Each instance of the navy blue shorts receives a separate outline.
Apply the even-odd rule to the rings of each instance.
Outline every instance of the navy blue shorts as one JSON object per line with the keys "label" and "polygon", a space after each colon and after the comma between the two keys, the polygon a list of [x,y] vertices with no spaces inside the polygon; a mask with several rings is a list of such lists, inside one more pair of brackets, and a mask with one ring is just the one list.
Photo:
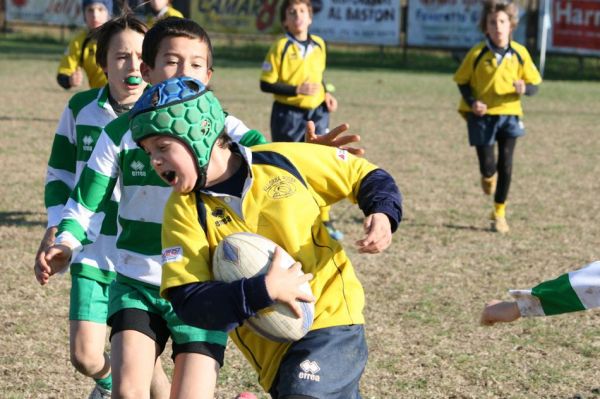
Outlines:
{"label": "navy blue shorts", "polygon": [[293,344],[284,357],[270,392],[273,399],[284,399],[288,397],[327,399],[360,399],[359,382],[367,362],[368,352],[363,325],[351,325],[327,328],[311,331],[302,339]]}
{"label": "navy blue shorts", "polygon": [[315,122],[316,132],[318,136],[326,133],[329,125],[329,113],[324,102],[317,108],[308,110],[276,102],[273,103],[270,125],[271,125],[271,134],[273,142],[304,142],[306,127],[308,120]]}
{"label": "navy blue shorts", "polygon": [[485,146],[494,145],[499,138],[515,138],[525,135],[524,125],[518,116],[514,115],[491,115],[477,116],[472,113],[467,113],[467,122],[469,141],[470,146]]}

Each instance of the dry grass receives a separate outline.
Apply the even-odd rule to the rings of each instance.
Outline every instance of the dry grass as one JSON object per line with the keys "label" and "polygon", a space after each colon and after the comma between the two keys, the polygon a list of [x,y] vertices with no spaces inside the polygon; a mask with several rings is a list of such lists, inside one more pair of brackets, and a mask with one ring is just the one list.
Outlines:
{"label": "dry grass", "polygon": [[[458,94],[449,74],[331,70],[328,77],[337,87],[341,110],[334,116],[334,123],[349,122],[354,130],[361,133],[370,159],[393,173],[404,194],[405,219],[387,253],[376,256],[360,256],[351,245],[361,234],[361,213],[347,202],[333,208],[339,226],[346,234],[345,244],[367,291],[366,311],[370,359],[362,384],[363,398],[600,398],[598,377],[599,313],[591,311],[488,328],[479,327],[476,319],[486,300],[506,297],[507,288],[525,288],[598,258],[599,225],[594,222],[600,212],[598,197],[600,172],[598,130],[600,119],[600,85],[596,82],[545,82],[538,96],[525,101],[527,136],[518,142],[508,212],[511,234],[502,236],[489,232],[487,219],[492,200],[481,195],[475,152],[467,146],[465,125],[455,110]],[[57,56],[38,58],[22,55],[0,58],[0,156],[5,178],[0,190],[0,226],[1,290],[0,391],[3,398],[82,398],[89,392],[92,383],[76,373],[68,361],[67,316],[69,280],[67,276],[55,278],[48,287],[39,288],[32,274],[33,256],[46,224],[42,198],[45,167],[56,123],[69,94],[59,89],[54,80]],[[259,64],[254,69],[235,67],[218,68],[212,84],[228,110],[253,127],[268,132],[271,97],[258,91]],[[221,375],[219,398],[231,398],[242,389],[258,392],[254,376],[232,347]]]}

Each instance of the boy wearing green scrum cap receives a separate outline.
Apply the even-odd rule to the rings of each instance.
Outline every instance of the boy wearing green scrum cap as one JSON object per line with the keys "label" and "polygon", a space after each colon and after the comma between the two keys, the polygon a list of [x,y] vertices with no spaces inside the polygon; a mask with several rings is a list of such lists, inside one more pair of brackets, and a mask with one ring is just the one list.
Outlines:
{"label": "boy wearing green scrum cap", "polygon": [[[150,156],[152,165],[160,177],[174,189],[165,207],[162,232],[163,268],[160,294],[171,302],[177,315],[188,324],[207,329],[226,332],[258,373],[259,383],[273,398],[320,398],[343,399],[360,397],[358,385],[368,357],[363,325],[364,292],[351,264],[339,242],[330,236],[320,216],[320,209],[344,198],[357,202],[365,214],[365,235],[356,243],[360,253],[379,253],[388,247],[402,216],[401,195],[392,177],[374,165],[343,150],[310,144],[273,143],[247,148],[229,140],[220,103],[202,83],[188,78],[166,80],[145,92],[130,113],[132,137]],[[272,265],[267,274],[229,283],[212,280],[211,255],[223,237],[239,232],[250,232],[270,238],[298,261],[289,270],[280,266],[280,250],[276,250]],[[292,343],[270,341],[253,332],[242,322],[277,301],[283,303],[299,314],[297,301],[315,302],[315,320],[306,337]],[[207,385],[217,366],[216,359],[211,363],[187,363],[182,370],[187,379],[205,381],[195,391],[210,394],[214,387]],[[314,364],[319,384],[307,378],[301,367],[308,362]],[[314,296],[303,292],[299,287],[309,280]],[[281,185],[282,190],[269,190],[274,185]],[[314,168],[314,159],[319,159],[319,168]]]}

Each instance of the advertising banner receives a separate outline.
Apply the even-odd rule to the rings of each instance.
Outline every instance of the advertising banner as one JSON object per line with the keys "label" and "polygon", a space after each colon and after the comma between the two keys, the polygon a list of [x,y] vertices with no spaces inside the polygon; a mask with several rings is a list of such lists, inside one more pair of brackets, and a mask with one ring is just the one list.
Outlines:
{"label": "advertising banner", "polygon": [[71,26],[75,25],[80,26],[84,26],[84,22],[81,9],[81,0],[6,0],[6,17],[8,21],[20,21],[37,24],[46,24]]}
{"label": "advertising banner", "polygon": [[[585,55],[600,55],[600,0],[553,0],[549,2],[550,6],[550,10],[546,8],[543,2],[540,12],[540,26],[541,26],[544,16],[549,17],[550,24],[547,34],[547,51],[552,52],[578,54]],[[543,42],[540,36],[538,43]],[[545,34],[541,30],[540,35]]]}
{"label": "advertising banner", "polygon": [[[482,2],[478,0],[409,0],[408,4],[407,27],[407,46],[442,48],[470,48],[485,37],[478,27],[482,10]],[[525,43],[526,24],[524,19],[524,9],[520,7],[520,22],[516,30],[513,34],[513,40],[521,43]]]}
{"label": "advertising banner", "polygon": [[[310,31],[322,37],[328,42],[373,44],[384,45],[398,45],[400,34],[400,0],[314,0],[312,4],[314,13]],[[190,17],[199,23],[209,31],[229,33],[277,33],[282,32],[279,10],[282,0],[192,0],[190,4]]]}

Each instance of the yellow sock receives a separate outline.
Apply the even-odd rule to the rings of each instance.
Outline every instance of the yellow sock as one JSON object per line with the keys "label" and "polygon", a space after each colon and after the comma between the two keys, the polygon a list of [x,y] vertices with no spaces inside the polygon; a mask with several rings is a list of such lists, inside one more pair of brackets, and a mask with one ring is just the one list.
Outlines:
{"label": "yellow sock", "polygon": [[505,213],[506,203],[494,203],[494,213],[496,217],[505,217]]}

